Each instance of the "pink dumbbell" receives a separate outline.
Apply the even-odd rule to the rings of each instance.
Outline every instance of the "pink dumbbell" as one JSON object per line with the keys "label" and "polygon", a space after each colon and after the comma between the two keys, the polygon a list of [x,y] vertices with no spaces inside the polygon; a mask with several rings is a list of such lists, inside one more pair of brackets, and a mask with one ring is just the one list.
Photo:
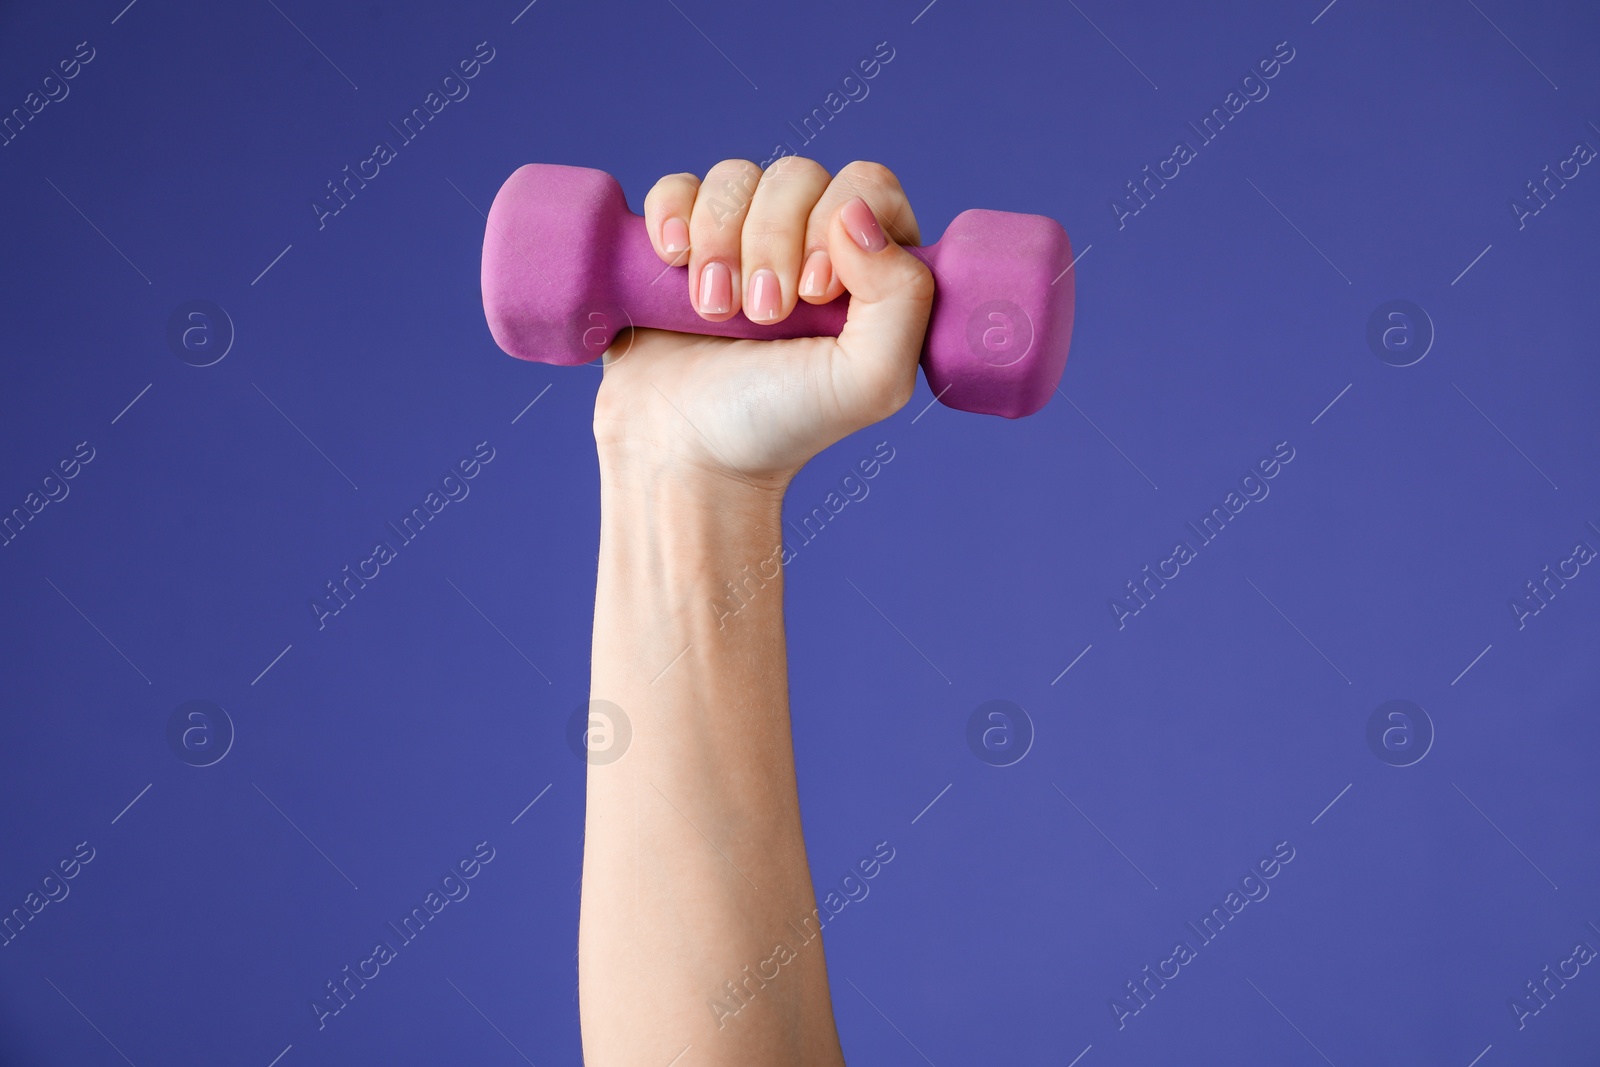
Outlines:
{"label": "pink dumbbell", "polygon": [[[698,334],[757,339],[838,335],[846,318],[849,294],[822,306],[800,302],[786,319],[776,324],[754,324],[741,313],[721,322],[707,322],[694,311],[687,296],[687,268],[664,266],[650,244],[643,217],[631,213],[616,179],[603,171],[562,165],[528,164],[515,171],[500,189],[488,214],[481,277],[487,323],[499,347],[519,358],[560,365],[586,364],[602,354],[620,330],[631,325]],[[907,248],[932,268],[937,289],[921,361],[930,388],[943,403],[956,409],[1015,418],[1039,411],[1055,388],[1067,358],[1074,311],[1073,277],[1065,273],[1072,260],[1070,241],[1059,222],[1040,216],[972,208],[957,215],[935,245]]]}

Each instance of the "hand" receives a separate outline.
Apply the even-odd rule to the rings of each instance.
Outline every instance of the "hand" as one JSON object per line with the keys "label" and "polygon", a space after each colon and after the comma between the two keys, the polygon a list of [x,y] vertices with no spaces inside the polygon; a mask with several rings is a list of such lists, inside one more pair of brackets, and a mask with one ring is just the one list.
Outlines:
{"label": "hand", "polygon": [[652,242],[663,263],[688,265],[688,299],[706,321],[723,321],[741,310],[756,323],[782,321],[800,300],[824,304],[849,291],[848,321],[839,337],[753,340],[700,336],[650,329],[623,330],[607,352],[594,415],[594,431],[603,464],[640,462],[655,475],[724,478],[781,491],[804,462],[836,441],[899,410],[911,397],[935,287],[927,266],[896,243],[920,244],[918,226],[899,182],[887,168],[874,163],[852,162],[833,178],[815,161],[791,155],[763,171],[748,160],[727,160],[713,167],[703,182],[688,173],[664,176],[645,198],[645,218]]}

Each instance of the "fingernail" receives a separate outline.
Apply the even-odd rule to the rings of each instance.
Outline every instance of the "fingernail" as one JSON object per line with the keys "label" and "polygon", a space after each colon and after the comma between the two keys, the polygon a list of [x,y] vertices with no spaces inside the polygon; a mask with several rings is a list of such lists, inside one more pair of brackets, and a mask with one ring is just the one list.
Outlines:
{"label": "fingernail", "polygon": [[753,321],[769,321],[777,318],[780,313],[782,298],[778,280],[774,272],[769,269],[763,268],[756,271],[751,277],[747,316]]}
{"label": "fingernail", "polygon": [[799,294],[806,297],[819,298],[823,296],[830,286],[832,279],[831,262],[826,251],[820,249],[815,251],[807,258],[802,274],[802,279],[799,286]]}
{"label": "fingernail", "polygon": [[701,312],[707,314],[722,314],[731,310],[732,296],[732,284],[731,271],[727,265],[719,261],[712,261],[703,266],[699,291]]}
{"label": "fingernail", "polygon": [[857,196],[848,201],[841,209],[840,217],[850,235],[864,251],[875,252],[886,248],[887,240],[871,209],[861,197]]}
{"label": "fingernail", "polygon": [[681,252],[689,248],[689,232],[686,222],[680,217],[670,217],[663,223],[661,239],[664,251],[671,253]]}

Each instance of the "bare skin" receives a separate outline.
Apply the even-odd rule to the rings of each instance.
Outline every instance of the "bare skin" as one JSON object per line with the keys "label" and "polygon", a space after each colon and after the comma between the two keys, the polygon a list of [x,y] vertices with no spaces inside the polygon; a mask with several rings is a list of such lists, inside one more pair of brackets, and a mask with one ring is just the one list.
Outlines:
{"label": "bare skin", "polygon": [[734,340],[648,330],[625,331],[609,350],[593,419],[601,477],[601,526],[590,696],[621,708],[632,730],[623,756],[603,764],[591,753],[579,939],[579,988],[584,1057],[590,1067],[842,1064],[801,827],[789,720],[781,568],[736,615],[718,611],[727,584],[778,551],[782,497],[797,470],[827,446],[898,411],[911,396],[935,284],[925,265],[898,246],[921,240],[899,181],[877,164],[853,163],[833,177],[811,160],[789,157],[763,172],[747,161],[725,161],[700,180],[689,174],[664,176],[645,200],[647,224],[662,262],[689,264],[690,299],[708,322],[729,318],[742,308],[753,321],[780,322],[801,299],[818,304],[851,293],[849,321],[838,339]]}

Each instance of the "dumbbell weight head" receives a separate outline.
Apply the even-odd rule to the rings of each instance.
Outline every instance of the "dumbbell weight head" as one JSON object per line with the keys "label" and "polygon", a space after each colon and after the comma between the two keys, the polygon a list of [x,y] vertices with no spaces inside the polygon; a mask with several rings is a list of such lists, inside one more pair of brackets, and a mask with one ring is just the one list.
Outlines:
{"label": "dumbbell weight head", "polygon": [[928,262],[936,277],[936,294],[921,361],[931,391],[947,405],[962,410],[1017,418],[1037,412],[1051,398],[1067,360],[1074,314],[1073,274],[1065,270],[1073,259],[1068,237],[1059,223],[1045,216],[968,208],[953,219],[938,242],[921,249],[908,249]]}
{"label": "dumbbell weight head", "polygon": [[[779,324],[756,324],[740,313],[722,322],[708,322],[693,311],[687,296],[687,268],[663,265],[651,246],[643,219],[630,211],[617,181],[601,170],[531,163],[520,168],[503,184],[487,217],[481,275],[485,312],[492,335],[503,350],[520,358],[561,365],[586,364],[605,352],[618,331],[630,325],[749,339],[837,335],[845,322],[849,295],[824,305],[801,303]],[[1070,243],[1058,222],[1041,216],[973,209],[959,214],[936,245],[907,249],[931,265],[937,290],[921,361],[931,389],[944,404],[958,409],[1017,417],[1037,411],[1048,399],[1065,365],[1073,315]]]}

